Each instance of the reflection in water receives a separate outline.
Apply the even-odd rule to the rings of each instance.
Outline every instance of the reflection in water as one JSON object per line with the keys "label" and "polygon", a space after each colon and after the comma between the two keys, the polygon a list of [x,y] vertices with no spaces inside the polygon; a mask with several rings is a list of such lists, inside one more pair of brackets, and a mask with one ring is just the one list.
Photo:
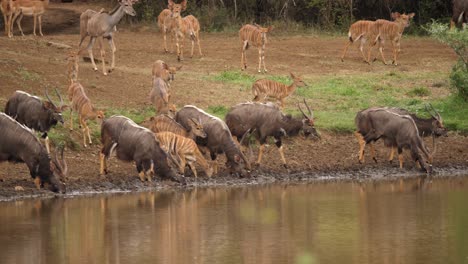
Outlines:
{"label": "reflection in water", "polygon": [[182,192],[177,191],[13,202],[0,204],[0,259],[2,263],[468,263],[468,177],[437,181],[423,182],[416,179],[387,182],[347,183],[319,183],[304,185],[274,185],[232,189],[214,188],[198,189]]}

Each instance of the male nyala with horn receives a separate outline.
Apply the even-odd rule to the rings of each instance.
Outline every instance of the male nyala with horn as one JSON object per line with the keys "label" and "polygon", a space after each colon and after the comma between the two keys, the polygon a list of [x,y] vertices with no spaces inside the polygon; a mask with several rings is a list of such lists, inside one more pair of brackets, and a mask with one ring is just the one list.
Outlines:
{"label": "male nyala with horn", "polygon": [[4,113],[0,113],[0,162],[4,161],[17,162],[24,162],[28,166],[31,176],[34,180],[35,184],[38,189],[44,184],[48,184],[51,191],[56,192],[65,193],[66,189],[64,184],[59,180],[66,177],[68,172],[68,168],[63,156],[63,149],[61,159],[58,159],[57,154],[52,161],[45,148],[30,129],[19,123]]}
{"label": "male nyala with horn", "polygon": [[172,168],[169,166],[167,154],[161,148],[153,133],[148,129],[137,125],[129,118],[122,116],[113,116],[104,120],[101,127],[101,141],[103,145],[100,154],[100,175],[107,174],[107,160],[111,154],[115,151],[118,159],[130,162],[134,161],[141,181],[151,181],[151,176],[155,173],[162,178],[170,179],[176,181],[181,181]]}
{"label": "male nyala with horn", "polygon": [[29,128],[43,133],[42,138],[44,138],[47,152],[50,153],[49,141],[48,134],[47,134],[51,127],[55,126],[59,122],[63,124],[64,122],[62,115],[62,111],[69,106],[63,105],[63,99],[59,92],[55,90],[60,100],[60,105],[58,106],[51,101],[46,89],[45,93],[48,100],[44,101],[37,97],[22,91],[16,91],[11,98],[6,102],[5,113]]}
{"label": "male nyala with horn", "polygon": [[[359,162],[362,163],[364,162],[364,152],[366,144],[363,136],[357,131],[360,131],[364,134],[367,134],[371,130],[368,114],[369,112],[374,111],[378,109],[382,109],[401,115],[409,115],[414,120],[418,130],[419,136],[423,137],[432,136],[438,137],[443,136],[447,136],[447,130],[443,124],[443,120],[440,114],[430,105],[431,110],[426,104],[426,110],[431,116],[431,118],[421,118],[410,112],[404,109],[391,107],[375,107],[363,110],[358,112],[356,116],[355,121],[357,128],[355,135],[360,145],[359,156]],[[371,158],[376,162],[375,151],[373,144],[369,143],[370,147]],[[395,146],[393,146],[388,160],[392,162],[394,155],[395,150]],[[434,150],[435,152],[435,145]]]}
{"label": "male nyala with horn", "polygon": [[[432,155],[428,150],[419,134],[419,131],[413,118],[408,115],[401,115],[385,109],[372,109],[362,116],[356,118],[356,123],[358,128],[357,132],[361,134],[366,144],[376,141],[382,138],[387,146],[395,146],[398,150],[400,165],[401,169],[403,166],[403,159],[402,152],[403,148],[409,149],[411,153],[412,159],[416,162],[429,174],[432,170]],[[420,154],[421,151],[423,155]]]}
{"label": "male nyala with horn", "polygon": [[246,133],[253,133],[260,144],[259,154],[258,155],[257,164],[261,163],[264,147],[268,137],[273,137],[277,146],[284,166],[286,167],[287,165],[283,150],[282,137],[287,136],[297,136],[302,130],[305,137],[311,135],[318,138],[319,136],[314,126],[314,121],[313,114],[309,107],[304,101],[309,111],[309,115],[306,115],[299,106],[299,108],[303,115],[303,118],[295,118],[289,115],[284,115],[278,107],[270,103],[266,104],[256,103],[242,103],[235,106],[226,114],[226,122],[232,134],[239,140],[244,137]]}
{"label": "male nyala with horn", "polygon": [[[232,138],[232,135],[228,127],[225,122],[218,118],[203,111],[203,110],[191,105],[187,105],[177,112],[175,120],[188,130],[193,120],[200,120],[207,135],[206,139],[197,138],[197,144],[209,148],[212,161],[216,160],[218,154],[224,153],[227,159],[226,166],[230,173],[234,173],[243,175],[247,175],[245,169],[250,170],[250,164],[246,158]],[[217,174],[217,167],[215,162],[214,165],[214,173]]]}

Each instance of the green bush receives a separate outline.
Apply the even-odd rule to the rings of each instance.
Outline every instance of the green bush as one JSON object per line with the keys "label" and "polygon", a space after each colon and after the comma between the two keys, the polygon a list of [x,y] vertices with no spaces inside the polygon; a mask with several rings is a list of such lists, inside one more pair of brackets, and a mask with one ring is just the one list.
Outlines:
{"label": "green bush", "polygon": [[468,101],[468,70],[466,65],[460,62],[455,65],[454,66],[450,75],[450,82],[452,87],[456,89],[460,97],[461,97],[466,101]]}
{"label": "green bush", "polygon": [[433,37],[452,48],[458,57],[458,62],[452,69],[450,76],[451,82],[450,80],[451,85],[465,101],[468,101],[468,30],[460,30],[456,29],[452,30],[449,30],[447,24],[441,24],[433,21],[426,29]]}

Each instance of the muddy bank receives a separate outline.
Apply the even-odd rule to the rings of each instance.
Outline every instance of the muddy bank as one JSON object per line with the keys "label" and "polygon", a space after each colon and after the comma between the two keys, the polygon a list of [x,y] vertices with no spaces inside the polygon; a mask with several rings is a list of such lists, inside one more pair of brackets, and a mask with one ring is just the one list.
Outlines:
{"label": "muddy bank", "polygon": [[[404,169],[399,169],[397,159],[390,163],[386,160],[390,150],[380,143],[376,146],[378,163],[372,162],[367,154],[365,164],[358,164],[357,159],[357,143],[353,135],[331,134],[323,133],[321,141],[307,140],[296,138],[286,140],[285,152],[289,165],[287,169],[281,166],[280,158],[276,147],[272,144],[267,147],[264,154],[264,163],[258,167],[254,166],[250,177],[242,178],[230,175],[224,170],[224,160],[222,156],[218,161],[220,170],[219,175],[209,178],[204,177],[204,173],[200,169],[198,178],[191,177],[187,169],[186,186],[156,177],[152,182],[140,182],[134,164],[121,162],[114,158],[110,159],[109,175],[103,176],[98,175],[99,165],[98,155],[99,151],[99,145],[94,144],[91,148],[80,151],[67,151],[66,156],[70,172],[67,181],[67,194],[58,196],[71,196],[83,194],[121,192],[132,192],[200,187],[210,187],[217,186],[221,187],[242,186],[276,183],[293,183],[323,181],[382,181],[425,176],[406,155]],[[433,166],[434,172],[430,177],[468,176],[468,142],[467,137],[455,134],[439,140],[438,147]],[[1,201],[39,197],[53,197],[57,195],[45,190],[36,190],[26,166],[22,164],[1,163],[0,168],[0,197]],[[254,162],[259,148],[253,147],[252,153],[246,153]],[[15,190],[16,186],[21,186],[20,190]]]}

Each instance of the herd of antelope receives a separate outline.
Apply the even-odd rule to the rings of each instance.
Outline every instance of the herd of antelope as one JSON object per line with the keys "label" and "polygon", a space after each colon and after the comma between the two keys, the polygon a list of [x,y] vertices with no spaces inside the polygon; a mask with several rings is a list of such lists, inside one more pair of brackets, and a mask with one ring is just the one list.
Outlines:
{"label": "herd of antelope", "polygon": [[[182,68],[171,66],[161,60],[156,60],[152,66],[152,88],[149,93],[149,100],[155,108],[157,115],[146,119],[141,126],[125,116],[114,116],[106,118],[104,110],[96,107],[87,95],[86,85],[79,81],[79,58],[86,50],[96,71],[92,48],[97,40],[100,45],[101,60],[104,76],[114,69],[116,48],[113,39],[116,26],[125,14],[135,16],[133,4],[139,0],[119,0],[119,4],[110,12],[87,10],[80,15],[80,37],[79,48],[86,37],[90,39],[87,47],[68,54],[67,60],[69,85],[68,90],[69,105],[65,105],[61,94],[55,90],[61,104],[56,105],[45,90],[47,101],[22,91],[16,91],[6,104],[5,113],[0,113],[0,161],[25,162],[38,189],[46,182],[54,192],[65,192],[64,180],[68,172],[68,166],[63,157],[63,149],[51,159],[47,132],[56,125],[64,122],[62,113],[66,108],[70,109],[69,129],[73,130],[73,111],[77,114],[83,137],[83,146],[87,147],[92,141],[87,121],[96,120],[101,126],[100,175],[108,174],[108,159],[114,152],[118,159],[135,163],[141,181],[151,181],[153,174],[179,182],[185,182],[186,165],[196,178],[198,174],[195,164],[200,165],[207,177],[218,174],[217,154],[225,154],[227,171],[240,175],[249,175],[252,168],[250,160],[243,152],[244,145],[248,145],[252,138],[260,143],[256,164],[260,166],[267,138],[273,137],[283,166],[288,167],[281,138],[288,136],[321,137],[315,128],[314,114],[307,102],[303,100],[306,111],[298,104],[302,116],[296,117],[284,114],[285,98],[293,94],[297,87],[307,86],[302,78],[291,73],[292,84],[288,85],[265,79],[256,80],[252,86],[253,102],[240,103],[232,107],[227,114],[224,121],[193,105],[187,105],[177,111],[171,95],[171,87],[175,82],[175,74]],[[383,107],[374,107],[358,112],[355,119],[357,130],[355,134],[359,143],[359,163],[364,162],[364,148],[370,144],[371,154],[375,160],[373,142],[383,139],[386,146],[392,148],[389,161],[393,160],[394,152],[397,148],[401,168],[403,164],[402,149],[409,149],[413,160],[428,173],[432,171],[433,153],[424,144],[422,137],[431,135],[435,137],[448,135],[440,115],[432,106],[426,110],[432,115],[430,119],[423,119],[403,109]],[[393,20],[359,21],[350,26],[349,39],[342,56],[343,60],[349,46],[356,41],[360,41],[360,50],[365,61],[369,64],[372,47],[378,44],[382,60],[386,63],[382,50],[385,41],[391,41],[393,48],[393,63],[396,64],[402,34],[414,14],[391,13]],[[168,0],[168,9],[164,9],[158,17],[158,26],[163,35],[165,52],[169,52],[167,45],[167,34],[175,40],[176,52],[178,61],[183,60],[183,44],[186,36],[192,41],[191,58],[197,42],[199,55],[203,56],[200,45],[200,24],[194,15],[180,16],[187,6],[187,0],[178,4]],[[1,0],[1,9],[4,15],[6,36],[12,37],[15,18],[22,33],[20,23],[22,15],[33,16],[39,20],[39,31],[42,36],[41,17],[47,7],[48,0]],[[258,72],[267,72],[265,64],[265,51],[268,33],[273,28],[247,24],[239,30],[241,45],[241,69],[245,70],[247,66],[245,52],[251,44],[259,49]],[[108,40],[112,53],[111,69],[107,72],[105,64],[104,38]],[[43,133],[44,145],[35,135],[34,130]],[[364,55],[363,46],[369,42],[368,56]],[[205,154],[209,154],[211,161],[206,161]],[[267,102],[270,98],[277,102]]]}

